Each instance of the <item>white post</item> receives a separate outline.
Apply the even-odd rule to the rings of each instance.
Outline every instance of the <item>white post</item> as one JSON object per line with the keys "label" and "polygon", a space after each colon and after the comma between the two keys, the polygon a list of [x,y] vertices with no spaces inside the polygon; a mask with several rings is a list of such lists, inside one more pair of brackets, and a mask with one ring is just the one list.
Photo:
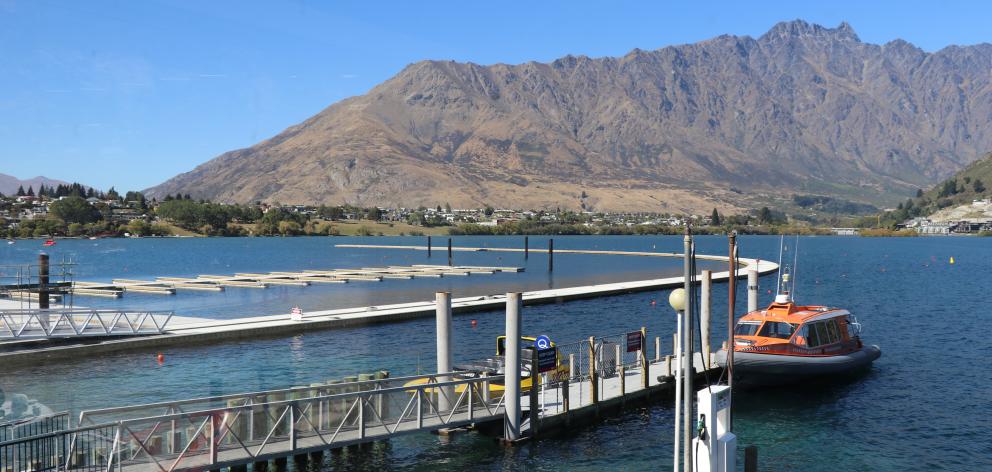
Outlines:
{"label": "white post", "polygon": [[[436,339],[437,373],[446,373],[452,371],[453,358],[451,348],[452,340],[452,320],[451,297],[450,292],[436,292]],[[443,411],[448,411],[455,400],[453,386],[441,387],[438,397],[438,410]],[[453,380],[446,376],[440,376],[437,381],[442,382]]]}
{"label": "white post", "polygon": [[694,267],[692,254],[693,248],[693,240],[689,229],[687,227],[684,239],[684,272],[685,312],[684,321],[683,362],[684,390],[682,399],[684,403],[682,413],[684,426],[683,441],[683,472],[694,472],[691,446],[693,435],[692,423],[694,415],[692,414],[695,392],[693,388],[693,359],[694,355],[693,328],[693,307],[694,303],[690,278],[693,274]]}
{"label": "white post", "polygon": [[748,269],[748,287],[747,285],[748,292],[748,313],[753,312],[758,310],[759,276],[757,269]]}
{"label": "white post", "polygon": [[520,321],[521,293],[506,293],[505,359],[504,373],[505,377],[505,391],[504,395],[505,409],[505,427],[504,438],[508,441],[514,441],[520,438],[521,415],[520,394],[521,351],[520,345],[521,319]]}
{"label": "white post", "polygon": [[680,451],[681,421],[682,373],[682,350],[681,346],[682,334],[682,312],[677,310],[677,330],[674,343],[675,359],[675,365],[673,373],[675,377],[675,417],[674,426],[675,430],[674,439],[674,465],[673,472],[680,472],[679,468],[681,449]]}
{"label": "white post", "polygon": [[712,274],[711,270],[703,270],[701,273],[701,294],[700,313],[702,354],[705,365],[709,365],[710,354],[711,350],[710,339],[711,303],[711,296]]}

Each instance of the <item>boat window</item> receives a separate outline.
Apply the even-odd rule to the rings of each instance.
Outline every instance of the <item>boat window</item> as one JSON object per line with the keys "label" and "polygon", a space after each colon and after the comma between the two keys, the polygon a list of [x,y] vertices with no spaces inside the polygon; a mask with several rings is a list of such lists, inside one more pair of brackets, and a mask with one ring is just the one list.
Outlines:
{"label": "boat window", "polygon": [[837,328],[836,320],[832,319],[825,323],[831,343],[839,342],[841,339],[839,331]]}
{"label": "boat window", "polygon": [[805,338],[806,336],[807,346],[810,347],[816,347],[821,344],[819,335],[815,327],[816,323],[806,324],[803,328]]}
{"label": "boat window", "polygon": [[789,339],[795,331],[796,325],[784,322],[775,322],[769,321],[764,323],[758,335],[765,337],[769,337],[781,339]]}
{"label": "boat window", "polygon": [[825,323],[821,322],[817,322],[812,325],[811,328],[816,330],[819,341],[819,345],[831,344],[831,341]]}
{"label": "boat window", "polygon": [[757,333],[760,326],[760,322],[739,322],[735,329],[735,335],[746,336],[753,336]]}

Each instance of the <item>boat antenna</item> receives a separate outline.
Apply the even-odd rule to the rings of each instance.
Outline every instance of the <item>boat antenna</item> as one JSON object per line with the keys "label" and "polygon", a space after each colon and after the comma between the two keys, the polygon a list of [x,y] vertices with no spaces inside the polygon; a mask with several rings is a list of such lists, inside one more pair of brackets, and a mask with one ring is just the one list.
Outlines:
{"label": "boat antenna", "polygon": [[794,301],[796,290],[795,292],[797,274],[798,260],[799,233],[797,231],[796,238],[794,248],[794,263],[791,271],[792,285],[791,296]]}

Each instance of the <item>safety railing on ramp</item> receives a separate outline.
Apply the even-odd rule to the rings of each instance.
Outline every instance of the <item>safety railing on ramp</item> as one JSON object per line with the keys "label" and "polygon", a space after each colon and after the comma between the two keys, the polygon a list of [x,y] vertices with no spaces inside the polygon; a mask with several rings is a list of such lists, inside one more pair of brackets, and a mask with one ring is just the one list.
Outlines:
{"label": "safety railing on ramp", "polygon": [[73,309],[60,309],[6,310],[0,311],[0,341],[11,340],[105,336],[127,336],[157,334],[163,333],[167,324],[173,315],[173,312],[162,312]]}

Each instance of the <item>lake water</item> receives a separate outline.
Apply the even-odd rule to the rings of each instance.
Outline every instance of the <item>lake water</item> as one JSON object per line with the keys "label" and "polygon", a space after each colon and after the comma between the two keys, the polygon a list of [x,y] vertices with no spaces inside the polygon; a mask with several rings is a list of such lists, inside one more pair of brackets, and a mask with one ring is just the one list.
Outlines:
{"label": "lake water", "polygon": [[[848,384],[811,389],[747,392],[737,394],[735,424],[741,445],[758,445],[761,470],[859,471],[864,470],[992,470],[992,374],[989,301],[992,297],[992,238],[907,238],[805,237],[800,240],[797,297],[800,302],[842,306],[856,313],[865,327],[864,340],[882,347],[883,355],[866,375]],[[0,366],[0,389],[27,395],[55,409],[81,409],[291,386],[382,368],[398,375],[434,370],[434,320],[429,318],[397,323],[196,347],[167,349],[165,365],[156,364],[153,352],[135,352],[26,367]],[[459,278],[399,280],[376,283],[181,294],[173,297],[128,294],[119,301],[77,297],[76,305],[134,307],[175,310],[178,314],[219,318],[284,312],[294,304],[313,309],[430,299],[434,290],[452,290],[456,296],[639,279],[679,273],[678,259],[556,254],[554,274],[547,274],[546,255],[533,252],[526,262],[521,253],[455,253],[455,264],[525,266],[526,273]],[[673,407],[661,402],[555,437],[504,450],[491,439],[470,433],[446,441],[429,434],[408,436],[329,459],[327,470],[599,470],[603,469],[642,470],[671,467]],[[444,250],[436,250],[430,261],[423,252],[332,248],[337,243],[423,244],[425,238],[246,238],[242,239],[194,239],[62,241],[51,251],[54,260],[73,254],[78,280],[209,274],[447,262]],[[523,332],[545,334],[562,343],[646,326],[650,337],[661,336],[668,350],[675,322],[664,293],[642,293],[524,308]],[[454,336],[456,361],[490,356],[496,336],[504,331],[502,311],[455,315]],[[680,251],[681,237],[580,237],[555,237],[555,248]],[[778,237],[741,237],[741,256],[775,260],[778,255]],[[2,264],[33,262],[40,247],[37,241],[22,241],[0,250]],[[726,284],[717,284],[713,300],[715,346],[725,332]],[[454,245],[521,247],[522,237],[455,237]],[[700,254],[724,254],[725,237],[697,237]],[[773,277],[762,278],[762,305],[770,301]],[[544,247],[547,238],[531,237],[531,247]],[[744,285],[740,284],[740,310],[744,305]]]}

